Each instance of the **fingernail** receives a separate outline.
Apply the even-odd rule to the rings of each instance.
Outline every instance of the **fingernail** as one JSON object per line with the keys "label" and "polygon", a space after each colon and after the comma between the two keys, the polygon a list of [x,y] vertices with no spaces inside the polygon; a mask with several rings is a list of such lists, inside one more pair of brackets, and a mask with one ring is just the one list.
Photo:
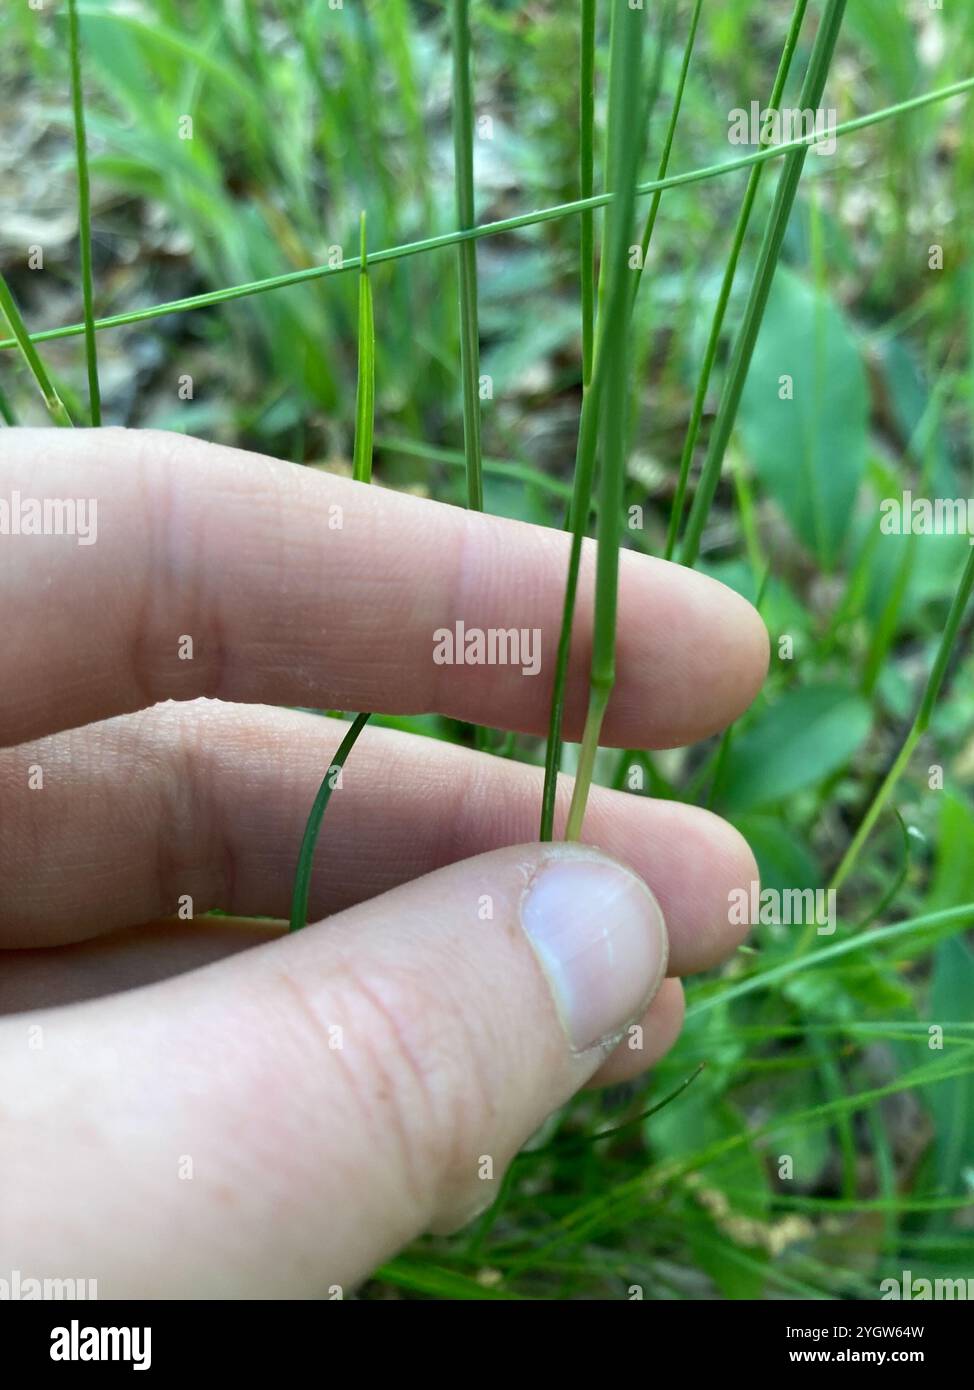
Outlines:
{"label": "fingernail", "polygon": [[667,937],[661,912],[650,890],[636,875],[609,860],[591,855],[570,856],[559,853],[545,861],[528,886],[521,904],[521,922],[546,975],[572,1048],[578,1052],[617,1036],[639,1016],[663,980],[668,952]]}

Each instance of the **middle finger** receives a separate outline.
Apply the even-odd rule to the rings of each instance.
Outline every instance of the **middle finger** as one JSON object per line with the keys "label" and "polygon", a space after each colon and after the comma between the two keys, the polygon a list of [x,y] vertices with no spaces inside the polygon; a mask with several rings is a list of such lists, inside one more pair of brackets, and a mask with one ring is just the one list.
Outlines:
{"label": "middle finger", "polygon": [[[286,710],[198,701],[164,705],[0,752],[0,804],[10,809],[9,827],[0,838],[0,946],[27,947],[76,941],[178,911],[201,913],[217,908],[237,915],[287,917],[297,854],[311,802],[347,726],[338,721]],[[319,919],[456,860],[537,837],[542,770],[424,738],[367,727],[343,772],[342,787],[333,795],[315,861],[309,906]],[[670,973],[682,974],[711,966],[738,942],[742,931],[728,921],[728,894],[758,877],[753,857],[740,835],[717,817],[694,807],[593,787],[583,838],[627,863],[650,884],[663,910],[671,936]],[[29,790],[26,770],[36,765],[44,771],[43,791]],[[571,785],[561,786],[559,824],[563,821]]]}

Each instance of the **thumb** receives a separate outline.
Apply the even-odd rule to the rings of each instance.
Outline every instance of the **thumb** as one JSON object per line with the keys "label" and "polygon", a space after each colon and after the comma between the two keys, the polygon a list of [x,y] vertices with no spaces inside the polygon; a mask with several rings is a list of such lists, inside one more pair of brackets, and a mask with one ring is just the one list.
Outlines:
{"label": "thumb", "polygon": [[[4,1095],[20,1097],[5,1131],[0,1216],[13,1264],[24,1269],[83,1268],[99,1280],[99,1296],[313,1296],[352,1286],[403,1244],[426,1229],[457,1225],[491,1202],[506,1164],[549,1113],[592,1077],[629,1023],[639,1019],[666,974],[667,944],[661,913],[650,891],[632,872],[586,846],[539,844],[496,851],[438,871],[322,923],[185,976],[104,1001],[28,1016],[43,1027],[44,1049],[31,1051],[8,1030],[26,1031],[22,1020],[3,1024]],[[83,1135],[74,1151],[64,1143],[71,1134]]]}

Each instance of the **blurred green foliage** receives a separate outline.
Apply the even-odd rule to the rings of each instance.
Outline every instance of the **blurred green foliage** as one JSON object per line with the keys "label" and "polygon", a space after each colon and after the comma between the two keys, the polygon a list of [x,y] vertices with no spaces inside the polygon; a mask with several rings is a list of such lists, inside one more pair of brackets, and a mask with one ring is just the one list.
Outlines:
{"label": "blurred green foliage", "polygon": [[[876,1296],[882,1277],[974,1274],[974,956],[962,932],[971,918],[926,919],[974,899],[974,683],[966,625],[933,726],[895,795],[907,838],[892,813],[883,819],[841,900],[839,933],[918,917],[916,929],[816,966],[819,939],[789,977],[722,1004],[721,989],[795,958],[795,934],[756,927],[751,946],[716,977],[689,985],[691,1016],[681,1043],[642,1087],[573,1102],[513,1168],[499,1203],[471,1233],[424,1243],[385,1270],[385,1286],[438,1297],[630,1297]],[[654,754],[624,765],[652,771],[641,786],[620,780],[618,756],[602,752],[596,775],[631,791],[711,799],[749,838],[769,887],[825,885],[900,743],[923,684],[968,547],[962,537],[880,535],[883,497],[974,495],[974,152],[972,100],[966,97],[869,128],[808,161],[700,566],[753,599],[770,566],[763,606],[774,653],[767,686],[716,764],[716,746]],[[98,313],[105,314],[324,262],[335,245],[354,255],[360,211],[367,211],[370,251],[453,227],[448,16],[444,3],[212,0],[85,0],[80,6],[88,92]],[[350,275],[102,334],[106,422],[164,426],[331,468],[348,468],[355,414],[356,284]],[[478,243],[482,369],[493,387],[483,409],[487,509],[547,525],[562,525],[579,407],[578,221],[569,217]],[[644,509],[632,545],[659,553],[702,350],[746,174],[666,192],[633,328],[636,363],[627,503]],[[576,197],[578,33],[576,7],[550,1],[478,0],[472,8],[477,114],[478,217],[485,220]],[[373,268],[378,480],[460,503],[463,492],[455,252],[448,248]],[[974,8],[854,0],[827,91],[842,120],[974,74]],[[787,0],[706,3],[670,168],[677,172],[728,158],[728,113],[767,92],[791,12]],[[54,217],[74,200],[62,14],[19,6],[9,14],[0,72],[41,133],[28,152],[51,194],[36,215]],[[0,225],[0,254],[33,329],[80,317],[74,242],[48,258],[44,280],[26,269],[23,241]],[[689,10],[681,3],[652,10],[647,72],[661,65],[644,177],[653,177]],[[47,355],[73,408],[83,400],[84,356],[77,340],[52,344]],[[12,357],[0,362],[2,384],[25,420],[38,418],[29,386]],[[689,1091],[642,1125],[637,1116],[705,1061]],[[447,719],[385,721],[443,739],[467,736]],[[807,23],[787,97],[797,92],[815,28]],[[763,224],[778,177],[767,171],[753,227]],[[739,272],[727,336],[739,315],[750,264]],[[520,738],[513,755],[540,762],[538,743]],[[633,1122],[616,1138],[591,1143],[600,1126]],[[152,345],[134,385],[123,367]],[[176,381],[192,373],[193,399],[178,399]],[[600,31],[598,93],[604,90],[605,35]]]}

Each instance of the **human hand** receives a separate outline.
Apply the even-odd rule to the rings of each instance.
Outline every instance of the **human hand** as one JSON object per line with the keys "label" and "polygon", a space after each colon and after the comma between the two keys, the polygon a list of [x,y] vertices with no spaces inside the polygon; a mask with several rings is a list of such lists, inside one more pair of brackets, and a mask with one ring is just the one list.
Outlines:
{"label": "human hand", "polygon": [[[566,535],[467,512],[198,441],[146,431],[5,431],[2,499],[97,499],[96,544],[68,535],[0,534],[6,661],[0,709],[0,1100],[0,1270],[97,1279],[98,1296],[309,1296],[352,1286],[420,1231],[456,1225],[490,1202],[508,1161],[551,1111],[585,1083],[624,1079],[652,1064],[675,1040],[683,1018],[679,976],[714,965],[738,944],[727,895],[758,876],[750,851],[735,830],[701,809],[592,787],[583,845],[536,844],[541,771],[432,740],[367,727],[327,812],[312,885],[310,921],[329,920],[295,935],[241,917],[287,917],[297,851],[310,804],[344,730],[341,723],[273,705],[444,714],[538,736],[544,733],[567,561]],[[621,748],[680,746],[723,728],[751,702],[767,667],[767,635],[753,608],[721,585],[671,564],[622,554],[617,681],[602,739]],[[433,633],[461,619],[468,628],[540,628],[543,654],[538,676],[509,665],[436,665]],[[587,689],[592,552],[581,575],[565,732],[579,737]],[[194,919],[159,921],[190,901]]]}

